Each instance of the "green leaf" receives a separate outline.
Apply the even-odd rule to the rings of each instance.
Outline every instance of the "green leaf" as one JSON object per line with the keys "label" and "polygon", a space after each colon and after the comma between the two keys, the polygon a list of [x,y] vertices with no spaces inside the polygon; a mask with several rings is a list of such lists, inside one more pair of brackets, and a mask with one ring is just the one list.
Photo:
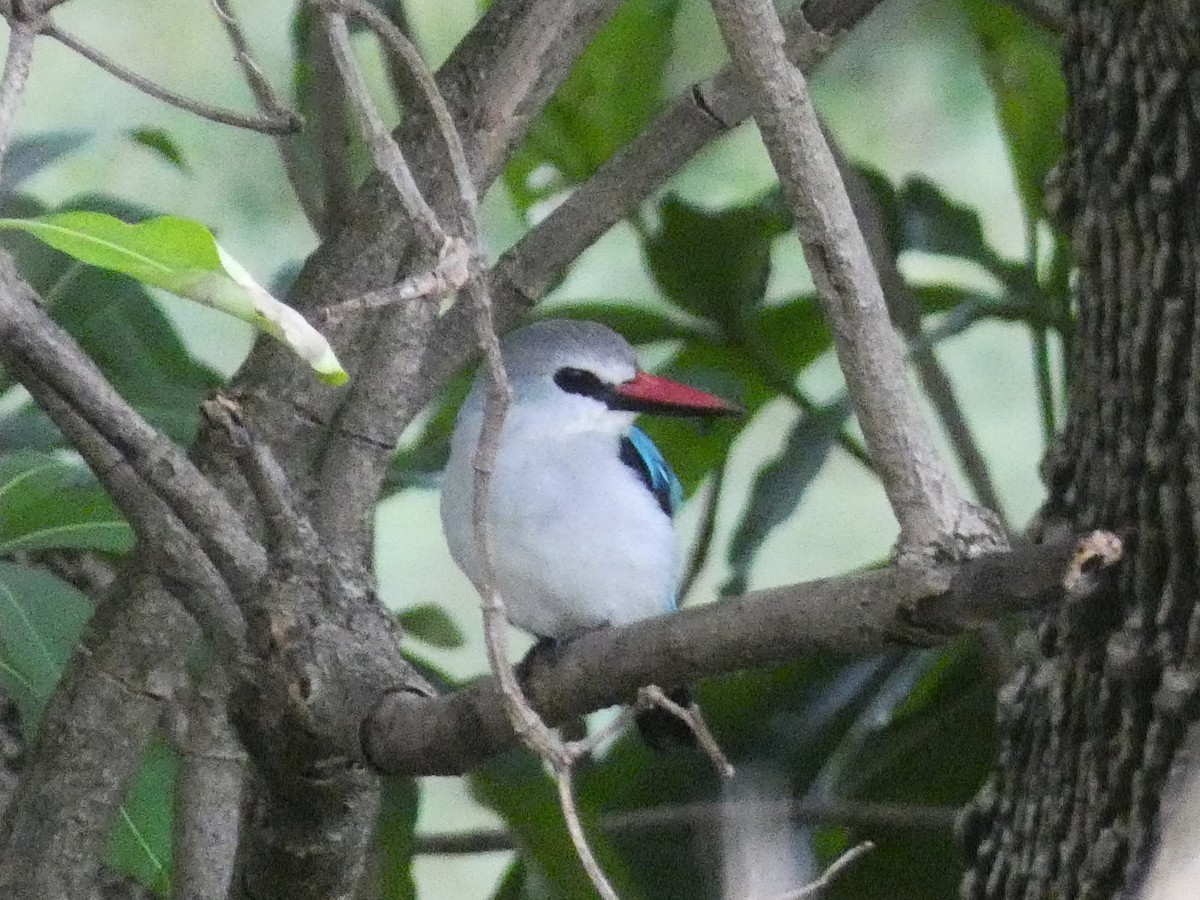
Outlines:
{"label": "green leaf", "polygon": [[448,649],[460,647],[464,642],[464,635],[446,611],[439,606],[432,604],[423,604],[401,611],[398,615],[398,619],[406,634],[414,637],[432,646]]}
{"label": "green leaf", "polygon": [[770,269],[771,244],[777,229],[777,214],[762,203],[714,212],[695,207],[672,195],[663,201],[660,212],[660,229],[645,242],[644,249],[649,267],[656,281],[668,299],[689,313],[718,322],[727,322],[760,302],[765,292]]}
{"label": "green leaf", "polygon": [[164,129],[152,128],[133,129],[128,134],[131,141],[151,151],[178,169],[185,172],[189,169],[178,146],[172,137]]}
{"label": "green leaf", "polygon": [[46,454],[34,453],[18,453],[0,457],[0,556],[22,551],[57,549],[89,550],[108,553],[123,553],[131,549],[134,540],[132,530],[120,517],[108,497],[96,484],[87,470],[78,464]]}
{"label": "green leaf", "polygon": [[415,779],[388,777],[383,779],[383,785],[378,825],[378,845],[380,856],[380,900],[415,900],[417,895],[412,869],[416,843],[415,833],[419,803],[419,789]]}
{"label": "green leaf", "polygon": [[1029,20],[1015,9],[983,0],[963,0],[971,24],[977,37],[983,70],[992,92],[1001,129],[1006,139],[1013,164],[1017,186],[1029,228],[1045,216],[1042,187],[1046,175],[1062,154],[1062,139],[1059,129],[1066,112],[1066,93],[1057,38]]}
{"label": "green leaf", "polygon": [[839,431],[851,412],[848,401],[844,398],[822,415],[801,415],[789,433],[784,446],[778,455],[764,465],[755,476],[745,511],[729,544],[728,557],[731,564],[731,573],[721,593],[738,594],[745,592],[750,567],[762,543],[776,526],[787,519],[803,500],[808,488],[821,470]]}
{"label": "green leaf", "polygon": [[681,0],[627,0],[619,8],[582,55],[532,128],[522,151],[517,154],[506,175],[512,193],[523,209],[545,196],[549,185],[536,183],[538,166],[549,162],[569,182],[580,183],[640,131],[661,105],[663,74],[672,50],[672,28]]}
{"label": "green leaf", "polygon": [[30,740],[35,735],[44,705],[57,683],[70,652],[79,638],[92,610],[86,598],[71,586],[42,570],[19,564],[0,561],[0,684],[17,702],[26,736]]}
{"label": "green leaf", "polygon": [[899,192],[900,213],[903,249],[959,257],[976,262],[990,270],[998,263],[998,256],[985,239],[980,218],[974,209],[954,202],[945,196],[937,185],[923,177],[915,176],[906,180]]}
{"label": "green leaf", "polygon": [[158,739],[150,744],[141,767],[131,783],[110,835],[107,853],[107,864],[119,872],[132,877],[160,895],[166,895],[170,885],[171,842],[174,790],[178,760],[165,741]]}
{"label": "green leaf", "polygon": [[76,211],[40,216],[34,219],[0,219],[0,228],[23,230],[83,262],[131,276],[136,279],[243,319],[280,341],[311,365],[323,382],[340,385],[348,379],[325,338],[297,312],[274,298],[251,278],[248,272],[217,244],[210,232],[199,222],[167,215],[132,225],[100,212]]}

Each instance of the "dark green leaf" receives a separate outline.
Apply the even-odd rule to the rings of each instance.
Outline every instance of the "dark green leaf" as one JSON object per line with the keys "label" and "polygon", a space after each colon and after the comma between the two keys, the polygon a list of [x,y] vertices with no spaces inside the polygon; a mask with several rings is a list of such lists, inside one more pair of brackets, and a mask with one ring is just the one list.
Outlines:
{"label": "dark green leaf", "polygon": [[406,634],[410,635],[432,646],[448,649],[459,647],[464,643],[463,634],[454,621],[444,609],[434,604],[424,604],[401,611],[398,615],[398,619]]}
{"label": "dark green leaf", "polygon": [[2,185],[4,192],[10,192],[45,168],[77,150],[91,138],[91,132],[81,129],[66,129],[43,132],[13,141],[4,158]]}
{"label": "dark green leaf", "polygon": [[[854,776],[845,787],[848,797],[873,801],[958,806],[972,798],[985,778],[994,754],[994,691],[987,682],[987,667],[973,638],[962,638],[937,656],[918,678],[904,703],[895,708],[887,728],[875,731],[860,745],[848,767]],[[852,835],[851,841],[877,837],[877,849],[858,866],[834,883],[829,895],[840,900],[887,900],[899,896],[955,896],[961,872],[961,853],[949,829],[945,834]]]}
{"label": "dark green leaf", "polygon": [[981,223],[977,211],[948,199],[934,183],[922,177],[914,176],[905,181],[899,193],[899,197],[904,249],[958,257],[976,262],[990,270],[997,264],[997,256],[985,240]]}
{"label": "dark green leaf", "polygon": [[534,184],[529,180],[543,163],[549,163],[570,182],[581,182],[641,130],[661,104],[663,72],[672,50],[672,26],[680,4],[679,0],[627,0],[620,7],[582,55],[532,128],[522,151],[518,153],[506,176],[512,193],[523,210],[548,193],[546,187],[561,187],[561,183]]}
{"label": "dark green leaf", "polygon": [[132,530],[121,519],[107,496],[96,484],[89,471],[80,465],[50,455],[37,453],[18,453],[0,457],[0,556],[22,551],[54,549],[75,549],[114,553],[127,552],[133,545]]}
{"label": "dark green leaf", "polygon": [[963,0],[978,41],[985,75],[991,88],[1001,129],[1006,138],[1015,173],[1017,186],[1030,230],[1037,221],[1045,217],[1042,186],[1047,173],[1062,156],[1062,140],[1059,128],[1066,111],[1066,95],[1058,40],[1013,8],[983,0]]}
{"label": "dark green leaf", "polygon": [[164,740],[156,740],[150,744],[141,768],[131,784],[110,836],[107,857],[107,863],[117,871],[132,877],[161,896],[167,894],[170,883],[171,846],[174,788],[178,761]]}
{"label": "dark green leaf", "polygon": [[71,586],[44,571],[23,565],[0,561],[0,683],[18,704],[24,729],[29,739],[35,734],[43,706],[58,681],[69,654],[91,614],[91,607],[86,598]]}
{"label": "dark green leaf", "polygon": [[523,900],[526,896],[526,869],[524,864],[520,859],[516,859],[509,866],[503,876],[496,891],[493,895],[492,900]]}
{"label": "dark green leaf", "polygon": [[[521,748],[495,758],[469,776],[472,795],[502,818],[516,839],[526,865],[535,868],[557,900],[593,900],[595,892],[576,855],[559,807],[556,788],[538,760]],[[614,851],[610,842],[596,826],[596,812],[589,802],[580,796],[578,805],[582,822],[590,844],[603,870],[623,900],[631,900],[641,895],[632,882],[621,858]]]}
{"label": "dark green leaf", "polygon": [[884,173],[869,167],[860,165],[855,167],[859,176],[863,179],[875,202],[881,222],[884,235],[893,258],[897,257],[904,248],[904,238],[903,219],[898,192],[891,180]]}
{"label": "dark green leaf", "polygon": [[133,129],[128,133],[131,141],[151,151],[181,171],[187,172],[189,168],[178,146],[170,135],[164,129],[152,128]]}
{"label": "dark green leaf", "polygon": [[730,576],[722,589],[722,593],[739,594],[745,592],[749,570],[761,545],[774,527],[787,519],[801,503],[808,488],[822,467],[841,427],[849,416],[849,402],[844,398],[819,415],[802,415],[790,432],[780,453],[761,468],[754,479],[746,509],[729,545]]}
{"label": "dark green leaf", "polygon": [[378,838],[380,857],[380,900],[415,900],[417,895],[412,870],[415,848],[415,833],[419,802],[418,784],[412,779],[389,777],[384,779],[378,825]]}
{"label": "dark green leaf", "polygon": [[669,197],[662,203],[660,229],[644,243],[647,261],[656,281],[668,299],[689,313],[718,322],[728,322],[758,304],[764,295],[770,270],[770,256],[776,216],[761,203],[713,213],[693,206],[676,197]]}
{"label": "dark green leaf", "polygon": [[823,354],[832,349],[832,335],[814,295],[806,295],[781,305],[762,309],[751,318],[745,331],[745,339],[765,355],[761,365],[779,369],[781,379],[792,384],[800,373]]}

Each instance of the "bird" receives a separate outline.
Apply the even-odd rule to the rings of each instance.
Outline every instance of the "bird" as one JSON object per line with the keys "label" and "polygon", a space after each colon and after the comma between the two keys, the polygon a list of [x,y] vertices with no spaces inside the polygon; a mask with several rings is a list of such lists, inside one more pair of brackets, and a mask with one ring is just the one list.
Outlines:
{"label": "bird", "polygon": [[[621,335],[599,322],[550,318],[513,331],[501,343],[501,353],[513,396],[501,429],[486,515],[492,538],[494,580],[512,624],[553,647],[599,627],[624,625],[675,611],[680,563],[672,517],[683,501],[680,482],[650,438],[633,424],[638,413],[708,417],[740,414],[736,405],[687,385],[641,371],[632,347]],[[478,589],[484,580],[473,517],[474,459],[484,416],[489,375],[482,367],[457,415],[443,481],[440,510],[445,535],[453,559]],[[652,746],[687,742],[684,724],[657,708],[638,715],[639,730]],[[685,688],[668,695],[685,707],[691,699]]]}

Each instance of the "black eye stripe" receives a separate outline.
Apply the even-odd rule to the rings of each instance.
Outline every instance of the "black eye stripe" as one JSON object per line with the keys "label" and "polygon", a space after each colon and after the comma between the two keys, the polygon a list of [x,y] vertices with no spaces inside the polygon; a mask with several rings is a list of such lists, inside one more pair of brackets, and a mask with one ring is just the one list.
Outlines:
{"label": "black eye stripe", "polygon": [[565,367],[558,370],[553,376],[555,384],[565,392],[591,397],[597,399],[606,400],[612,391],[593,372],[571,367]]}

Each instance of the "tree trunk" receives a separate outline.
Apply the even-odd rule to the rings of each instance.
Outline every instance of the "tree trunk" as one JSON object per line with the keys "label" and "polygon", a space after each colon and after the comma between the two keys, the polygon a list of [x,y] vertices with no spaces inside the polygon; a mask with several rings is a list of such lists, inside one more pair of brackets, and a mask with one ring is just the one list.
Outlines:
{"label": "tree trunk", "polygon": [[1162,788],[1186,727],[1194,716],[1200,676],[1200,615],[1195,558],[1200,527],[1200,235],[1195,147],[1200,147],[1200,7],[1192,0],[1075,0],[1063,49],[1069,97],[1065,153],[1056,189],[1058,213],[1072,237],[1078,264],[1078,302],[1066,429],[1044,464],[1049,493],[1043,529],[1110,527],[1126,540],[1127,557],[1108,589],[1082,607],[1067,606],[1039,627],[1034,657],[1001,694],[998,713],[1002,741],[996,770],[962,823],[970,869],[962,885],[963,898],[1128,897],[1152,850]]}

